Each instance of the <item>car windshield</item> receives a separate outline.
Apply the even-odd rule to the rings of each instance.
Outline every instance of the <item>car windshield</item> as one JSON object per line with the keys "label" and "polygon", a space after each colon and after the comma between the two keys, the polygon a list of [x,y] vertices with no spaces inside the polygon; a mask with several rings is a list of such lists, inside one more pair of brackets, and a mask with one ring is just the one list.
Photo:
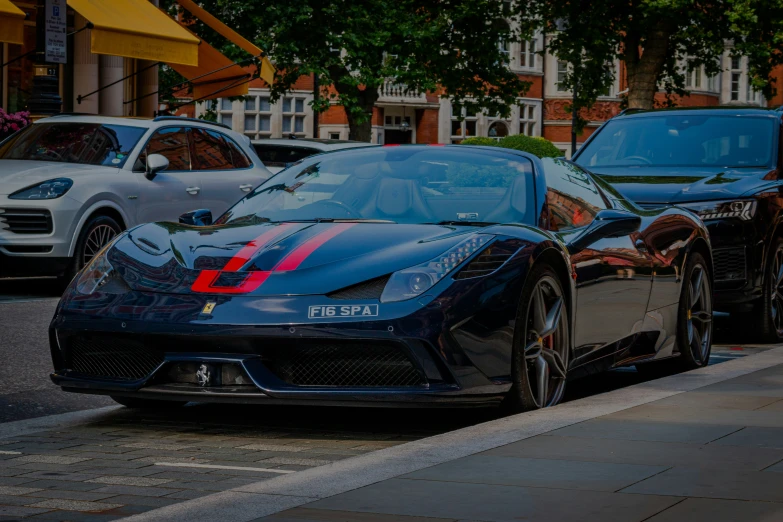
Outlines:
{"label": "car windshield", "polygon": [[58,123],[40,123],[29,126],[12,136],[0,145],[0,159],[29,160],[111,166],[121,168],[125,163],[129,154],[147,129],[139,127],[80,122],[60,122]]}
{"label": "car windshield", "polygon": [[533,205],[532,162],[524,157],[500,151],[496,152],[468,147],[384,147],[336,152],[307,159],[269,179],[224,214],[216,223],[229,224],[307,220],[373,220],[413,224],[434,223],[476,225],[500,222],[526,222]]}
{"label": "car windshield", "polygon": [[746,167],[763,167],[771,165],[774,146],[774,120],[768,117],[686,114],[625,118],[620,118],[609,122],[580,152],[575,162],[586,167],[671,166],[692,167],[708,166],[741,168]]}

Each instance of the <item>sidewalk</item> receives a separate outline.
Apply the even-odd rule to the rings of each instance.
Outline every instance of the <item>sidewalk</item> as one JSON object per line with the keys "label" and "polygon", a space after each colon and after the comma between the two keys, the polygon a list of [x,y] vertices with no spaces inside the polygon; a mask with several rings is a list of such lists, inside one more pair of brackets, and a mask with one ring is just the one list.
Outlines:
{"label": "sidewalk", "polygon": [[130,519],[138,522],[155,520],[310,521],[428,522],[445,521],[689,521],[783,521],[783,348],[576,401],[553,408],[509,417],[213,495],[141,514]]}

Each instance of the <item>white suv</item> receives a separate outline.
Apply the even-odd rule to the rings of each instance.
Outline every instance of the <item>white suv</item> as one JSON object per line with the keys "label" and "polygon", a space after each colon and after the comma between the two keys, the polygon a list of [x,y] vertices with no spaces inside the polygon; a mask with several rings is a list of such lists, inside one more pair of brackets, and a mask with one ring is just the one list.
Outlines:
{"label": "white suv", "polygon": [[92,116],[58,115],[38,121],[0,143],[0,277],[59,276],[69,280],[107,242],[122,230],[145,222],[177,219],[181,214],[194,209],[207,208],[219,215],[271,175],[259,159],[247,138],[222,125],[201,120],[173,117],[159,117],[153,120]]}

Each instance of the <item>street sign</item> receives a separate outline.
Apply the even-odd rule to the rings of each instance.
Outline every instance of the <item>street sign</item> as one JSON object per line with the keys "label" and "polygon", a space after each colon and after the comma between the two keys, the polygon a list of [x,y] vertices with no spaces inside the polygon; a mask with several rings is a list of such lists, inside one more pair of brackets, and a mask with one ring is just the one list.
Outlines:
{"label": "street sign", "polygon": [[66,17],[66,0],[45,0],[45,7],[44,23],[45,35],[45,62],[50,63],[65,64],[67,60]]}

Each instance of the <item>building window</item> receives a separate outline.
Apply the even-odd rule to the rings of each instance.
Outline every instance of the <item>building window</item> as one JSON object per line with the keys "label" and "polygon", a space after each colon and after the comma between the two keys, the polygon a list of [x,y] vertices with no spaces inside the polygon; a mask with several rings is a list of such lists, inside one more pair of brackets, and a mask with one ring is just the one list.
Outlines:
{"label": "building window", "polygon": [[536,125],[537,121],[536,114],[536,109],[535,105],[521,104],[519,106],[519,134],[530,136],[536,136]]}
{"label": "building window", "polygon": [[305,97],[284,97],[282,103],[282,111],[283,115],[282,132],[285,134],[305,135]]}
{"label": "building window", "polygon": [[536,55],[537,44],[537,40],[531,40],[521,42],[521,52],[520,63],[523,68],[535,69],[537,64],[537,53]]}
{"label": "building window", "polygon": [[565,80],[568,70],[568,62],[558,60],[557,62],[556,79],[557,77],[556,86],[558,92],[568,92],[568,90],[564,84]]}
{"label": "building window", "polygon": [[329,133],[329,139],[334,140],[340,140],[341,138],[341,136],[339,132],[333,132]]}
{"label": "building window", "polygon": [[741,73],[733,72],[731,75],[731,100],[736,101],[740,99],[740,85]]}
{"label": "building window", "polygon": [[717,74],[710,77],[708,77],[707,84],[707,90],[711,92],[719,92],[719,74],[718,76]]}
{"label": "building window", "polygon": [[731,59],[731,69],[733,70],[737,70],[741,69],[741,57],[739,56],[732,56]]}
{"label": "building window", "polygon": [[689,62],[685,77],[685,86],[689,88],[698,89],[702,86],[701,85],[702,67],[696,65],[692,62]]}
{"label": "building window", "polygon": [[497,121],[491,124],[488,130],[488,137],[494,139],[498,141],[504,137],[508,136],[508,127],[505,122]]}
{"label": "building window", "polygon": [[244,103],[244,133],[252,139],[266,139],[272,137],[271,123],[272,117],[272,108],[269,97],[265,96],[249,96]]}
{"label": "building window", "polygon": [[459,143],[466,138],[476,136],[477,120],[477,114],[475,111],[452,106],[451,129],[451,139],[452,143]]}

